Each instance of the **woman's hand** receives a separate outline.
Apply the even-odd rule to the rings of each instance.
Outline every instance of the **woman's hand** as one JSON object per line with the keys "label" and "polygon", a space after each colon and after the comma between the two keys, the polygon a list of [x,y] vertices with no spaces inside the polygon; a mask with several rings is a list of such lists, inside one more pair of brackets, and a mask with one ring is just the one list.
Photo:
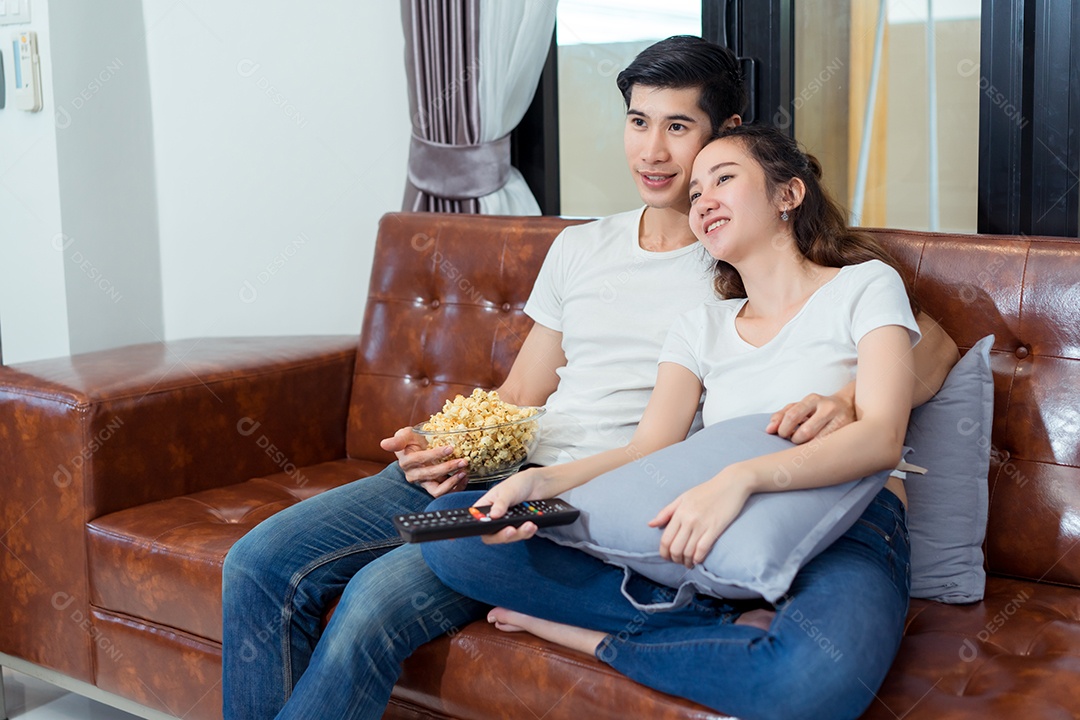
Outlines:
{"label": "woman's hand", "polygon": [[660,553],[662,557],[690,568],[704,561],[721,533],[731,524],[741,511],[751,493],[749,480],[742,478],[734,466],[730,466],[710,480],[683,493],[663,509],[648,523],[652,527],[666,526],[660,542]]}
{"label": "woman's hand", "polygon": [[[531,468],[514,475],[490,489],[487,493],[477,500],[474,506],[479,507],[490,505],[489,515],[493,518],[503,517],[510,506],[529,500],[545,498],[542,492],[544,480],[541,468]],[[482,536],[483,543],[498,544],[528,539],[535,535],[538,528],[533,522],[527,522],[518,527],[506,527],[496,533]]]}

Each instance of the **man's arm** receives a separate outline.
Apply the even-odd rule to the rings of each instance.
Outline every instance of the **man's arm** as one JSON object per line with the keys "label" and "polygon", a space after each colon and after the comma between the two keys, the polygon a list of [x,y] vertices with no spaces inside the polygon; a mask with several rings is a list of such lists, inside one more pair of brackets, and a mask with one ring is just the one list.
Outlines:
{"label": "man's arm", "polygon": [[[561,346],[562,334],[539,324],[535,324],[523,344],[499,393],[502,400],[516,405],[543,405],[558,385],[559,379],[556,370],[567,363]],[[385,450],[394,452],[407,480],[421,485],[434,497],[463,488],[467,482],[464,459],[446,459],[454,450],[449,445],[427,450],[425,441],[409,428],[401,428],[393,437],[382,440],[381,447]]]}
{"label": "man's arm", "polygon": [[543,405],[558,386],[559,378],[556,371],[566,365],[566,358],[562,348],[562,333],[537,323],[533,326],[525,340],[506,379],[498,390],[501,399],[514,405],[535,406]]}
{"label": "man's arm", "polygon": [[954,341],[943,329],[939,323],[925,313],[920,312],[916,320],[923,338],[912,350],[912,362],[915,379],[912,407],[918,407],[933,397],[940,389],[948,374],[959,359],[959,351]]}
{"label": "man's arm", "polygon": [[[855,420],[855,382],[853,381],[832,396],[812,394],[798,402],[789,404],[772,415],[766,431],[790,439],[797,444],[824,437]],[[926,402],[938,392],[949,372],[959,359],[959,353],[955,343],[936,321],[921,311],[916,319],[923,338],[903,360],[915,377],[912,407],[917,407]]]}
{"label": "man's arm", "polygon": [[772,415],[765,432],[773,433],[799,444],[827,435],[836,430],[855,421],[855,382],[853,381],[832,395],[824,396],[813,393],[798,402],[788,404]]}

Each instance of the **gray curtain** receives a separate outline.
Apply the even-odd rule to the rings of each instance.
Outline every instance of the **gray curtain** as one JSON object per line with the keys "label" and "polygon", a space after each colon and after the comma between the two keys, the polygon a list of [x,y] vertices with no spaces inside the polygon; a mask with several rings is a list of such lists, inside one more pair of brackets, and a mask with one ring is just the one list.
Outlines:
{"label": "gray curtain", "polygon": [[[480,209],[478,198],[500,187],[499,175],[500,154],[504,152],[507,171],[509,166],[509,143],[480,143],[480,109],[478,91],[479,42],[479,0],[401,0],[406,50],[406,67],[412,128],[408,180],[403,208],[408,211],[479,213]],[[463,167],[478,167],[479,173],[465,173]]]}

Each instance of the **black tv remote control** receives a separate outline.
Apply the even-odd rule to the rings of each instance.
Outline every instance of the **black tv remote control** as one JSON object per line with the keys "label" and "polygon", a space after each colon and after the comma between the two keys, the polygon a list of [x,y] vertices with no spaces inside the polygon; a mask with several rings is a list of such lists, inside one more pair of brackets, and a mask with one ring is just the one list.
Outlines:
{"label": "black tv remote control", "polygon": [[580,511],[559,498],[527,501],[510,507],[504,517],[494,518],[488,517],[489,506],[465,508],[399,515],[393,518],[393,523],[405,542],[414,543],[495,533],[506,526],[519,526],[530,520],[540,527],[570,524],[579,517]]}

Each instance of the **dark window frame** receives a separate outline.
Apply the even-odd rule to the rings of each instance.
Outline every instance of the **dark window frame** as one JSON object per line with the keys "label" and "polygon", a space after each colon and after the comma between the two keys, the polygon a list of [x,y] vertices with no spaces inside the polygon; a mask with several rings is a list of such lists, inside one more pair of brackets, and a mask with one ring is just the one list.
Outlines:
{"label": "dark window frame", "polygon": [[983,44],[981,54],[979,232],[1077,237],[1080,220],[1080,138],[1074,127],[1080,125],[1080,9],[1073,7],[1070,0],[1014,0],[996,3],[984,0]]}
{"label": "dark window frame", "polygon": [[521,122],[511,133],[511,162],[522,174],[544,215],[559,215],[561,211],[561,196],[559,158],[559,126],[557,52],[556,35],[553,31],[548,53],[535,95]]}
{"label": "dark window frame", "polygon": [[[1071,0],[1028,0],[1024,5],[1024,20],[1032,19],[1033,27],[1024,29],[1024,36],[1033,40],[1033,66],[1024,68],[1025,76],[1030,78],[1031,114],[1024,116],[1032,120],[1020,130],[1031,135],[1023,140],[1031,147],[1030,166],[1023,167],[1030,175],[1028,200],[1030,211],[1027,217],[1021,216],[1019,232],[1040,235],[1077,237],[1080,218],[1080,85],[1080,8]],[[992,115],[1000,123],[1009,122],[1008,115],[997,108]],[[982,98],[983,105],[994,102],[984,91]],[[1025,92],[1024,107],[1029,106]]]}

